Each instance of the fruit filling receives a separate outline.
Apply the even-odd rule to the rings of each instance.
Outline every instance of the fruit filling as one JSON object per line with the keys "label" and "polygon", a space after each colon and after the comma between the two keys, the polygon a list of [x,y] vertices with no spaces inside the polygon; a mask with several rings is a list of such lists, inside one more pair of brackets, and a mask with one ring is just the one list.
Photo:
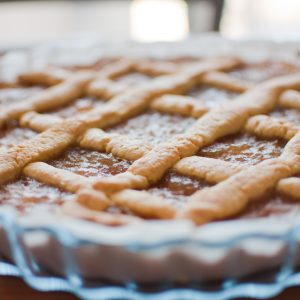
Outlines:
{"label": "fruit filling", "polygon": [[153,111],[149,111],[145,113],[135,117],[123,123],[108,129],[107,131],[129,136],[149,143],[153,145],[157,145],[160,143],[164,142],[168,139],[177,134],[184,133],[189,127],[195,123],[195,119],[191,118],[186,118],[179,115],[164,114],[157,112]]}
{"label": "fruit filling", "polygon": [[89,177],[106,176],[104,177],[115,175],[126,171],[130,164],[129,162],[116,158],[111,154],[102,153],[97,151],[92,151],[84,149],[78,147],[74,147],[65,151],[62,155],[58,158],[49,162],[49,164],[55,167],[73,172],[84,176]]}
{"label": "fruit filling", "polygon": [[263,62],[247,64],[239,68],[227,73],[237,78],[245,80],[250,82],[259,83],[277,76],[285,75],[294,73],[298,71],[299,73],[299,68],[286,62],[277,62],[268,60]]}
{"label": "fruit filling", "polygon": [[106,102],[101,100],[101,99],[90,97],[85,97],[76,100],[70,104],[56,109],[49,112],[48,113],[59,117],[66,118],[77,116],[82,115],[80,114],[86,113],[92,110],[93,109],[98,108],[104,105]]}
{"label": "fruit filling", "polygon": [[254,165],[266,159],[274,158],[279,156],[282,152],[285,145],[284,141],[278,139],[262,140],[251,135],[245,134],[239,134],[231,136],[222,138],[217,141],[211,145],[203,148],[198,152],[198,155],[232,162],[237,163],[249,165]]}
{"label": "fruit filling", "polygon": [[210,108],[215,108],[219,106],[221,104],[225,104],[229,102],[239,95],[238,93],[232,92],[226,90],[211,86],[204,85],[200,85],[195,87],[187,93],[187,95],[192,97],[202,102],[202,103]]}

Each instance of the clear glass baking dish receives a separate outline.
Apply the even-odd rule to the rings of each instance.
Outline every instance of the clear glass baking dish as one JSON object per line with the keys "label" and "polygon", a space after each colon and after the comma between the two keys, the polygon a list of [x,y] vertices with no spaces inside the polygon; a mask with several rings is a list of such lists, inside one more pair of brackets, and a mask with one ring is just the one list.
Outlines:
{"label": "clear glass baking dish", "polygon": [[[218,223],[206,226],[201,231],[193,229],[193,225],[188,223],[172,224],[173,230],[175,224],[180,232],[168,238],[163,234],[158,238],[153,239],[141,238],[141,234],[149,234],[149,228],[142,228],[138,234],[130,234],[121,239],[117,227],[114,234],[110,236],[105,234],[101,237],[104,226],[82,223],[75,220],[76,225],[67,227],[64,223],[51,220],[42,214],[33,221],[28,219],[21,222],[17,220],[14,213],[10,210],[0,210],[1,245],[0,274],[5,275],[20,276],[33,288],[44,291],[69,291],[84,299],[164,299],[168,300],[183,299],[230,299],[236,297],[254,297],[265,299],[277,294],[287,287],[300,285],[300,270],[296,267],[300,261],[300,221],[284,226],[259,220],[257,225],[243,223],[243,230],[232,230],[232,224]],[[160,268],[158,261],[165,261],[164,266],[168,266],[175,273],[178,280],[166,280],[154,282],[143,281],[139,282],[131,275],[123,281],[115,281],[97,278],[92,274],[86,276],[87,272],[82,271],[84,265],[78,253],[84,253],[93,256],[93,247],[97,254],[97,260],[91,259],[96,263],[91,267],[98,268],[102,261],[110,260],[109,264],[102,264],[109,270],[115,269],[119,273],[128,272],[128,265],[122,251],[126,252],[130,260],[141,256],[152,257],[153,261]],[[202,253],[207,260],[206,253],[222,253],[222,259],[218,258],[218,263],[210,262],[217,273],[226,265],[226,269],[234,272],[225,273],[211,279],[203,278],[192,280],[184,278],[185,267],[181,256],[181,261],[177,267],[171,264],[174,260],[178,262],[179,249],[189,255],[193,253]],[[82,226],[92,231],[100,228],[100,233],[96,239],[91,239],[89,235],[84,239],[76,226]],[[60,254],[59,268],[55,271],[49,269],[49,258],[52,264],[58,264],[55,255],[56,250]],[[234,270],[245,270],[245,261],[247,265],[256,265],[255,270],[249,269],[243,274]],[[103,247],[109,247],[110,258],[103,254]],[[159,225],[156,221],[151,230],[155,231]],[[222,239],[214,234],[221,230]],[[200,266],[199,273],[205,273],[205,268]],[[268,263],[266,265],[256,262],[261,260]],[[256,246],[249,250],[249,244]],[[49,248],[44,253],[42,248]],[[173,250],[177,248],[177,255]],[[50,246],[51,255],[48,251]],[[132,265],[133,270],[137,267]]]}

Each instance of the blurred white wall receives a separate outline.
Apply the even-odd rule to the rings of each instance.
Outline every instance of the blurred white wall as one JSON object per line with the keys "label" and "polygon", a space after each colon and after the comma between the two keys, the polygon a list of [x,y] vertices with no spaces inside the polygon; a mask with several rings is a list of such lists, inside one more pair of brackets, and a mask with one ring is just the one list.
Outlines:
{"label": "blurred white wall", "polygon": [[17,2],[13,1],[0,3],[0,48],[7,46],[29,45],[46,40],[60,39],[69,36],[86,34],[116,40],[132,38],[141,41],[171,41],[183,39],[189,34],[189,16],[192,16],[191,29],[198,31],[207,31],[211,26],[212,8],[208,1],[189,1],[189,12],[188,6],[184,0],[113,0],[73,1],[55,0],[53,1],[31,1]]}
{"label": "blurred white wall", "polygon": [[[53,40],[73,36],[88,35],[106,39],[121,40],[132,38],[142,41],[177,40],[184,38],[190,33],[197,33],[211,30],[212,20],[214,16],[212,1],[208,0],[189,1],[187,6],[184,0],[134,0],[130,1],[120,0],[85,0],[69,1],[49,0],[45,1],[0,2],[0,48],[28,45],[47,40]],[[300,0],[227,0],[221,25],[221,33],[227,37],[238,38],[258,37],[293,38],[300,40]]]}
{"label": "blurred white wall", "polygon": [[300,40],[300,0],[227,0],[221,25],[221,32],[228,37],[237,38],[250,38],[254,37],[259,38],[271,37],[277,39],[295,39]]}
{"label": "blurred white wall", "polygon": [[107,38],[124,39],[129,38],[129,1],[112,1],[42,1],[10,2],[0,3],[0,47],[4,45],[29,44],[45,40],[52,39],[62,38],[67,35],[78,34],[86,32],[96,34],[101,37]]}

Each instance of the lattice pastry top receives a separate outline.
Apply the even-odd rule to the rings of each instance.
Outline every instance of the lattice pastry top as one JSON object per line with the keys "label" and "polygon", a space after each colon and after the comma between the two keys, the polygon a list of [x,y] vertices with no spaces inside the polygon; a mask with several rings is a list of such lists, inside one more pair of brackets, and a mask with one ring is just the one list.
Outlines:
{"label": "lattice pastry top", "polygon": [[233,217],[256,217],[271,215],[299,214],[300,180],[297,176],[300,172],[300,91],[300,67],[277,61],[250,64],[233,57],[201,58],[182,58],[167,60],[116,58],[102,59],[94,65],[82,67],[50,67],[46,69],[29,71],[20,75],[15,83],[0,83],[0,184],[0,203],[12,205],[23,211],[37,205],[45,205],[57,209],[62,213],[110,225],[117,225],[149,219],[162,219],[185,218],[200,224]]}

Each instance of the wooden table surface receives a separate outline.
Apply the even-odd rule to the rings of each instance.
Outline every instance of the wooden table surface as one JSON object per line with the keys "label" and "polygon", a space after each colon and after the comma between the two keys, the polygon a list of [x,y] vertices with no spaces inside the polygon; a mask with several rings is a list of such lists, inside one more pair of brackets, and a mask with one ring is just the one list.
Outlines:
{"label": "wooden table surface", "polygon": [[[21,280],[17,278],[11,277],[0,277],[0,299],[7,300],[21,300],[19,299],[26,300],[78,300],[78,298],[72,295],[67,293],[55,292],[47,292],[49,293],[42,292],[38,292],[30,288]],[[300,287],[293,287],[295,288],[290,288],[285,291],[280,295],[269,300],[300,300]],[[243,298],[238,300],[251,300]]]}

